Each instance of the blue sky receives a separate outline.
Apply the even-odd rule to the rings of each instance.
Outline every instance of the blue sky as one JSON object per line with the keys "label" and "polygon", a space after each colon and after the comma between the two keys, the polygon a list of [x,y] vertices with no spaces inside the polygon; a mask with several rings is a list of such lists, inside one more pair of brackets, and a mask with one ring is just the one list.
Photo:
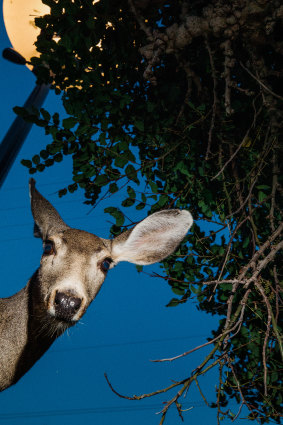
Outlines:
{"label": "blue sky", "polygon": [[[218,320],[198,311],[193,300],[176,308],[164,307],[174,295],[164,280],[152,278],[136,271],[135,265],[122,263],[110,272],[99,295],[90,307],[81,322],[60,338],[43,357],[16,385],[0,394],[0,422],[12,425],[54,425],[67,423],[72,425],[77,423],[107,425],[114,423],[118,425],[157,425],[161,417],[155,414],[162,409],[162,402],[172,397],[172,393],[138,402],[123,400],[111,392],[104,378],[106,371],[116,390],[127,395],[148,393],[185,377],[199,364],[205,351],[197,352],[188,357],[169,363],[151,363],[150,359],[174,356],[205,342]],[[1,283],[1,297],[8,297],[21,289],[38,266],[41,254],[41,240],[33,238],[33,223],[29,205],[28,186],[28,170],[19,163],[22,158],[28,159],[51,141],[42,130],[34,127],[28,137],[0,192],[0,217],[1,239],[0,251]],[[36,174],[37,187],[45,197],[50,199],[68,225],[89,231],[103,237],[109,237],[110,218],[102,211],[114,201],[107,200],[89,214],[90,208],[83,204],[83,193],[79,191],[60,200],[56,192],[72,179],[71,160],[65,159],[63,163],[58,164],[41,174]],[[0,88],[1,92],[0,141],[15,117],[12,108],[23,104],[35,85],[35,78],[26,67],[14,65],[0,58]],[[206,407],[197,389],[194,385],[184,401],[184,408],[194,407],[184,414],[186,424],[216,425],[216,411]],[[217,378],[216,370],[199,381],[208,400],[212,401]],[[60,99],[50,92],[44,106],[50,112],[63,112]],[[10,46],[1,15],[0,28],[0,50]],[[169,412],[165,424],[170,425],[181,423],[173,407]],[[159,271],[158,266],[149,266],[144,271]],[[240,420],[241,425],[247,424],[248,420]]]}

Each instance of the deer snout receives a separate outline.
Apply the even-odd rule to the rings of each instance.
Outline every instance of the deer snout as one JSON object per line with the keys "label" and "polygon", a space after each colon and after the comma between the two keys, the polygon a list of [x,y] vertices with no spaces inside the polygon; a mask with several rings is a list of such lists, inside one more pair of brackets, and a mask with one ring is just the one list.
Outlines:
{"label": "deer snout", "polygon": [[79,318],[76,316],[80,309],[82,304],[82,298],[73,295],[65,292],[56,291],[53,303],[53,305],[55,312],[55,317],[68,322],[75,321]]}

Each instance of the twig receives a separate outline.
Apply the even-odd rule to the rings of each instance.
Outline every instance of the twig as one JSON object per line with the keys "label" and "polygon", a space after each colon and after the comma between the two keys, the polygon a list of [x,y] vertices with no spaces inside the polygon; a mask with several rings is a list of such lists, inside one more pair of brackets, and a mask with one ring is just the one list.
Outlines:
{"label": "twig", "polygon": [[225,96],[224,94],[225,102],[225,107],[226,113],[227,115],[231,115],[234,111],[231,107],[231,70],[234,66],[235,62],[235,60],[233,57],[233,53],[232,49],[231,42],[230,40],[227,40],[221,44],[221,47],[224,48],[224,55],[225,57],[224,62],[224,66],[225,88]]}
{"label": "twig", "polygon": [[270,331],[270,326],[272,318],[271,316],[272,314],[272,310],[270,304],[262,286],[258,281],[257,282],[256,280],[255,285],[260,292],[265,302],[267,309],[268,314],[268,318],[266,327],[266,331],[262,351],[263,364],[264,370],[264,394],[266,398],[267,396],[267,372],[266,353],[266,349],[269,337]]}
{"label": "twig", "polygon": [[197,378],[195,378],[195,382],[200,393],[200,394],[204,401],[207,406],[209,406],[209,404],[206,399],[206,398],[203,393],[198,382]]}
{"label": "twig", "polygon": [[205,158],[207,161],[211,152],[212,135],[215,124],[216,111],[218,102],[217,93],[217,83],[216,72],[212,54],[210,46],[206,37],[205,39],[205,43],[207,51],[208,51],[211,68],[211,70],[213,81],[213,99],[212,114],[210,127],[208,135],[208,143]]}
{"label": "twig", "polygon": [[283,249],[283,239],[281,242],[276,245],[274,245],[269,253],[262,261],[258,262],[258,264],[252,276],[246,283],[244,287],[246,288],[249,284],[251,282],[255,282],[257,279],[262,270],[272,261],[279,250]]}
{"label": "twig", "polygon": [[268,92],[275,97],[281,100],[283,100],[283,97],[280,96],[275,93],[260,80],[247,68],[245,67],[241,61],[240,60],[240,64],[243,69],[253,78]]}
{"label": "twig", "polygon": [[249,262],[242,270],[239,276],[238,277],[239,280],[242,280],[245,275],[250,268],[254,268],[256,263],[256,262],[259,258],[264,252],[271,244],[281,233],[283,230],[283,222],[281,222],[278,227],[266,241],[260,248],[253,256]]}
{"label": "twig", "polygon": [[271,203],[270,213],[269,216],[271,227],[272,232],[274,232],[275,228],[274,221],[274,216],[275,202],[276,192],[278,181],[278,177],[279,171],[276,150],[274,146],[272,158],[273,170],[272,186]]}
{"label": "twig", "polygon": [[252,410],[248,403],[246,401],[242,392],[241,387],[241,386],[235,372],[230,359],[227,355],[227,357],[228,363],[234,377],[237,387],[238,390],[240,394],[242,401],[242,402],[238,411],[237,415],[233,418],[233,422],[237,419],[242,409],[243,404],[244,405],[248,406],[247,407],[250,411]]}
{"label": "twig", "polygon": [[275,319],[277,323],[278,320],[279,314],[279,303],[280,295],[279,297],[280,285],[279,280],[277,272],[277,268],[276,265],[274,265],[273,270],[274,279],[275,283],[275,287],[276,303],[276,315]]}
{"label": "twig", "polygon": [[246,137],[247,139],[250,129],[251,128],[249,128],[246,133],[244,137],[239,145],[235,151],[232,155],[226,162],[218,173],[213,177],[212,177],[211,181],[215,180],[219,175],[223,173],[224,170],[227,166],[233,159],[237,154],[241,148],[246,142]]}
{"label": "twig", "polygon": [[[235,160],[232,160],[231,165],[233,176],[235,180],[235,185],[236,191],[238,198],[240,206],[241,208],[243,205],[243,198],[241,190],[239,178],[238,171]],[[229,152],[231,156],[232,154],[232,147],[230,143],[229,145]],[[230,216],[234,215],[233,214],[232,210],[230,213]]]}
{"label": "twig", "polygon": [[216,280],[201,282],[204,285],[212,285],[216,283],[218,284],[227,283],[231,284],[240,283],[245,283],[245,281],[238,279],[225,279],[221,280],[221,281],[217,279],[218,280]]}
{"label": "twig", "polygon": [[[258,164],[257,163],[257,168],[252,170],[252,175],[254,178],[250,186],[249,192],[247,196],[244,201],[241,201],[241,205],[240,206],[237,210],[233,212],[231,216],[238,214],[244,207],[246,204],[250,199],[252,192],[253,188],[265,165],[264,162],[269,152],[272,147],[274,140],[272,140],[270,144],[261,158]],[[268,140],[269,134],[269,130],[266,134],[265,141],[266,143]],[[265,202],[270,197],[268,196],[262,201]],[[225,217],[230,219],[230,216]]]}
{"label": "twig", "polygon": [[228,341],[228,339],[232,339],[233,338],[237,335],[241,328],[243,322],[245,309],[246,307],[247,301],[251,291],[251,289],[248,289],[245,294],[243,298],[240,303],[241,306],[242,304],[242,307],[239,319],[236,324],[234,328],[237,327],[238,327],[237,331],[232,335],[228,338],[228,334],[226,337],[224,341],[224,348],[226,348]]}
{"label": "twig", "polygon": [[248,136],[251,129],[252,128],[254,127],[256,120],[257,117],[261,111],[261,107],[258,111],[255,111],[253,119],[253,122],[250,127],[249,127],[242,140],[238,147],[228,160],[226,162],[221,169],[211,180],[212,181],[214,180],[224,171],[227,166],[233,159],[237,154],[244,144],[246,143],[247,139]]}
{"label": "twig", "polygon": [[217,349],[217,345],[212,351],[206,358],[199,367],[195,369],[196,371],[193,376],[187,379],[183,386],[178,392],[170,401],[166,403],[165,407],[162,409],[161,413],[163,413],[162,420],[159,425],[161,425],[164,421],[165,416],[170,406],[174,403],[186,392],[188,388],[195,379],[198,376],[204,374],[218,363],[220,362],[222,357],[217,359],[211,364],[206,367],[206,369],[202,370],[203,368],[207,363],[213,356],[213,355]]}
{"label": "twig", "polygon": [[164,393],[176,387],[177,386],[181,385],[189,379],[187,378],[185,379],[174,383],[166,388],[163,388],[154,392],[146,394],[143,394],[139,396],[136,395],[132,396],[126,396],[121,394],[115,390],[110,382],[106,373],[104,373],[105,378],[111,390],[119,397],[124,399],[133,400],[141,400],[145,398],[151,397],[159,394]]}
{"label": "twig", "polygon": [[121,394],[115,390],[110,382],[106,373],[104,375],[107,382],[111,390],[118,396],[125,399],[132,400],[139,400],[157,395],[168,391],[177,386],[184,385],[178,392],[165,406],[160,413],[162,413],[162,417],[160,423],[161,424],[163,423],[167,412],[170,406],[177,401],[179,397],[183,394],[194,380],[199,376],[205,374],[209,370],[215,366],[220,361],[222,357],[218,358],[213,362],[211,363],[205,368],[207,364],[213,357],[215,353],[218,349],[221,342],[218,342],[215,346],[202,362],[193,372],[192,376],[181,381],[175,382],[171,385],[166,388],[161,389],[151,393],[143,394],[139,396],[135,395],[131,397],[127,396]]}
{"label": "twig", "polygon": [[147,37],[150,42],[153,42],[154,40],[153,35],[150,29],[145,25],[144,18],[140,15],[135,6],[133,1],[132,0],[128,0],[129,5],[132,12],[137,20],[138,23],[141,29],[143,30]]}
{"label": "twig", "polygon": [[192,349],[177,356],[170,358],[151,360],[153,362],[170,362],[175,360],[186,356],[193,352],[198,350],[215,342],[220,339],[224,340],[224,337],[230,333],[235,329],[242,323],[243,319],[244,312],[247,300],[251,290],[247,290],[242,300],[239,304],[239,306],[234,316],[234,322],[240,313],[240,317],[236,324],[235,324],[230,328],[225,330],[219,335],[213,339],[203,344]]}

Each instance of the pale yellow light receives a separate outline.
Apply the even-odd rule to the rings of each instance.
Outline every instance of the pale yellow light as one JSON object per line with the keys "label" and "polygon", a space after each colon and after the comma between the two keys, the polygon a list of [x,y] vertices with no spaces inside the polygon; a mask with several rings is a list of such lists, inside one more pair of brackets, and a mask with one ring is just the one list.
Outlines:
{"label": "pale yellow light", "polygon": [[[8,37],[14,49],[18,52],[28,61],[30,61],[31,57],[40,56],[36,49],[35,43],[40,32],[40,29],[35,26],[35,18],[42,16],[50,13],[50,8],[42,3],[41,0],[3,0],[3,16]],[[29,65],[26,65],[31,69],[33,68]]]}
{"label": "pale yellow light", "polygon": [[101,40],[96,44],[96,48],[97,47],[102,51],[103,50],[102,45],[102,40]]}
{"label": "pale yellow light", "polygon": [[[12,46],[19,53],[28,61],[33,57],[39,57],[40,53],[36,49],[35,43],[40,32],[40,29],[36,27],[34,19],[50,13],[50,7],[42,3],[42,0],[3,0],[3,14],[6,31]],[[112,22],[107,22],[106,28],[113,27]],[[102,40],[96,46],[102,50]],[[32,66],[27,63],[27,67],[32,70]],[[53,39],[58,43],[59,36]],[[94,0],[93,4],[97,3],[101,0]],[[110,80],[105,83],[110,85]],[[100,74],[104,77],[104,72]],[[103,66],[100,63],[99,66]],[[78,88],[82,88],[79,85]]]}

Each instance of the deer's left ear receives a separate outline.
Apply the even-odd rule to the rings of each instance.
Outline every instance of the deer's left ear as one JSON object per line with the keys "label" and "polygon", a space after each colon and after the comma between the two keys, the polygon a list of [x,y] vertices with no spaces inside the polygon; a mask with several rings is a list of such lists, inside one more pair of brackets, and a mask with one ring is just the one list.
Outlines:
{"label": "deer's left ear", "polygon": [[31,208],[34,220],[34,237],[41,237],[44,241],[49,236],[55,233],[58,233],[69,228],[64,222],[54,207],[39,193],[35,187],[35,180],[30,178],[29,185],[31,204]]}
{"label": "deer's left ear", "polygon": [[177,247],[186,235],[194,220],[189,212],[185,210],[165,210],[153,214],[139,223],[133,229],[123,233],[114,239],[112,247],[112,257],[115,262],[126,261],[141,265],[146,265],[158,262],[170,255]]}

